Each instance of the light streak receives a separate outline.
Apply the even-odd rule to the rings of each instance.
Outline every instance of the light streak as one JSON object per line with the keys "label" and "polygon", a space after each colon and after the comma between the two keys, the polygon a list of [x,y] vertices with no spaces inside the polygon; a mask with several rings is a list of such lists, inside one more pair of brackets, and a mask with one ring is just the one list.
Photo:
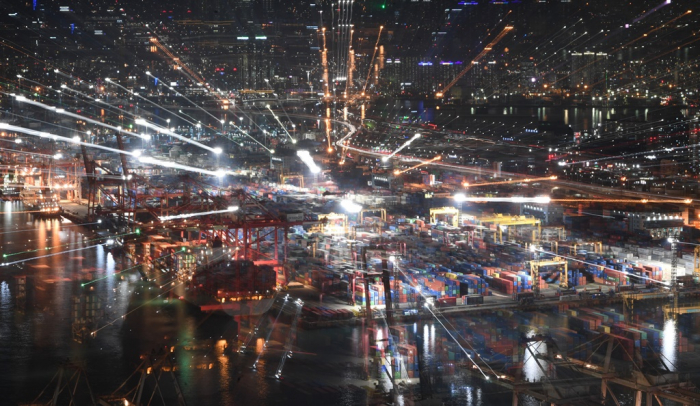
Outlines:
{"label": "light streak", "polygon": [[18,252],[7,254],[3,254],[3,258],[5,258],[22,254],[32,253],[46,250],[47,251],[56,248],[66,247],[77,244],[98,241],[106,238],[110,239],[116,237],[127,236],[125,235],[136,234],[132,232],[133,233],[126,233],[112,236],[108,237],[100,237],[92,239],[86,240],[70,243],[48,247]]}
{"label": "light streak", "polygon": [[189,123],[194,126],[197,124],[186,119],[158,104],[146,98],[135,92],[124,87],[108,78],[106,78],[104,82],[112,84],[124,90],[137,97],[138,97],[152,105],[153,105],[167,112],[175,117],[182,119],[184,121]]}
{"label": "light streak", "polygon": [[316,164],[308,151],[304,150],[299,150],[298,152],[297,150],[297,155],[300,159],[300,160],[306,164],[312,173],[316,174],[320,172],[321,168],[317,165]]}
{"label": "light streak", "polygon": [[276,326],[277,322],[285,307],[288,301],[289,295],[287,295],[284,299],[283,305],[281,306],[280,310],[275,319],[272,325],[269,330],[264,342],[263,347],[258,356],[253,364],[253,369],[255,369],[260,359],[266,348],[270,338],[272,332]]}
{"label": "light streak", "polygon": [[82,120],[118,132],[138,137],[146,140],[150,140],[150,135],[146,134],[141,134],[134,132],[126,132],[121,127],[117,127],[104,123],[100,121],[91,119],[84,116],[69,112],[62,108],[57,108],[53,106],[49,106],[45,104],[31,100],[23,96],[16,95],[15,99],[23,103],[29,104],[64,115]]}
{"label": "light streak", "polygon": [[210,151],[216,153],[216,149],[205,145],[191,139],[178,134],[174,131],[170,129],[165,127],[161,127],[150,122],[142,118],[140,118],[133,121],[138,125],[153,129],[157,131],[181,140],[191,144]]}
{"label": "light streak", "polygon": [[[74,227],[78,227],[95,224],[101,224],[101,221],[97,221],[99,222],[87,223],[80,224],[66,225],[62,224],[58,225],[61,229],[61,232],[63,228]],[[12,231],[0,232],[0,234],[7,234],[23,232],[32,231],[42,230],[45,228],[35,228],[33,229],[24,229],[16,230]],[[10,212],[13,213],[19,213],[17,212]]]}
{"label": "light streak", "polygon": [[290,135],[286,129],[286,128],[282,123],[279,118],[274,112],[271,108],[269,104],[267,104],[266,107],[272,114],[273,116],[279,124],[285,133],[290,139],[293,144],[296,144],[297,141]]}
{"label": "light streak", "polygon": [[[374,51],[371,59],[370,60],[368,71],[365,82],[363,86],[362,92],[362,96],[364,96],[366,90],[367,84],[371,75],[371,72],[374,65],[374,62],[378,48],[378,46],[383,28],[385,27],[381,26],[380,27],[380,28],[377,39],[375,45]],[[325,37],[324,35],[324,39],[325,41]]]}
{"label": "light streak", "polygon": [[114,324],[119,320],[123,319],[130,314],[147,305],[156,300],[162,296],[170,292],[176,288],[184,284],[184,282],[177,283],[176,285],[174,281],[172,287],[156,296],[152,299],[145,302],[141,305],[134,308],[130,311],[119,317],[107,323],[101,327],[91,332],[91,336],[93,337],[100,331],[105,328]]}
{"label": "light streak", "polygon": [[209,211],[207,212],[190,213],[177,215],[160,217],[159,219],[163,222],[166,221],[178,219],[182,219],[194,217],[210,215],[217,214],[229,213],[237,211],[240,208],[237,206],[231,206],[224,210]]}
{"label": "light streak", "polygon": [[[181,164],[145,156],[139,156],[138,159],[140,162],[169,168],[178,169],[205,174],[218,177],[221,177],[231,172],[223,170],[212,171],[199,168],[196,168]],[[131,155],[136,156],[132,153]]]}
{"label": "light streak", "polygon": [[458,202],[485,202],[500,202],[523,203],[533,203],[548,204],[553,200],[548,196],[530,197],[521,197],[517,196],[511,197],[473,197],[467,196],[462,193],[460,193],[453,196],[454,200]]}
{"label": "light streak", "polygon": [[401,171],[397,170],[393,173],[396,175],[399,175],[409,171],[425,165],[428,165],[436,161],[437,161],[441,160],[441,156],[437,156],[432,159],[427,161],[422,162],[410,168]]}
{"label": "light streak", "polygon": [[649,280],[653,282],[669,286],[668,282],[658,281],[641,275],[637,275],[626,271],[621,271],[604,265],[600,265],[582,260],[572,257],[552,252],[546,251],[542,249],[533,246],[531,249],[535,252],[539,252],[545,254],[563,258],[573,261],[588,265],[593,267],[602,268],[605,270],[609,270],[621,273],[630,276],[634,276],[643,279]]}
{"label": "light streak", "polygon": [[660,203],[687,204],[692,204],[694,200],[692,199],[551,199],[551,202],[564,202],[587,203],[628,203],[637,204]]}
{"label": "light streak", "polygon": [[[81,288],[86,286],[108,278],[113,276],[117,276],[130,270],[135,269],[143,265],[146,265],[146,263],[140,263],[124,269],[118,272],[116,272],[110,275],[107,275],[103,277],[89,281],[90,282],[81,283]],[[156,258],[154,260],[162,259],[176,255],[182,251],[177,251],[177,252]],[[184,251],[184,246],[183,249]]]}
{"label": "light streak", "polygon": [[415,135],[408,140],[397,149],[387,156],[382,158],[382,161],[386,162],[390,159],[396,154],[412,143],[415,140],[421,137],[421,133],[416,133]]}
{"label": "light streak", "polygon": [[101,246],[105,244],[97,244],[95,245],[69,250],[63,251],[56,253],[48,254],[20,260],[4,263],[6,262],[0,263],[0,266],[9,266],[36,260],[39,259],[61,255],[68,253],[80,251]]}
{"label": "light streak", "polygon": [[11,131],[19,132],[44,138],[49,138],[75,144],[84,145],[88,147],[105,150],[119,154],[125,154],[139,159],[140,162],[154,165],[178,169],[215,176],[221,176],[229,172],[221,170],[217,171],[211,171],[159,159],[148,157],[140,156],[140,153],[136,153],[128,151],[116,149],[99,145],[76,140],[69,138],[49,133],[32,130],[4,123],[0,123],[0,129]]}
{"label": "light streak", "polygon": [[518,183],[526,183],[538,181],[552,180],[556,180],[558,176],[550,176],[548,177],[532,178],[508,180],[509,181],[503,181],[480,183],[472,184],[468,183],[464,183],[463,186],[467,188],[496,185]]}

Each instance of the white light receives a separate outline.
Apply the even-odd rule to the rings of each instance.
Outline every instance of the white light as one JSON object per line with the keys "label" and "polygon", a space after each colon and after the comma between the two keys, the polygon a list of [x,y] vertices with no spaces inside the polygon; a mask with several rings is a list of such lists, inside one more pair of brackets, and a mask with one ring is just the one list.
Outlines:
{"label": "white light", "polygon": [[145,74],[150,76],[151,74],[151,72],[150,71],[146,71]]}
{"label": "white light", "polygon": [[454,195],[453,199],[458,202],[463,202],[467,200],[467,196],[463,193],[458,193]]}
{"label": "white light", "polygon": [[230,212],[233,212],[238,210],[240,208],[237,206],[230,206],[226,209]]}
{"label": "white light", "polygon": [[59,109],[56,109],[56,112],[60,114],[65,113],[65,109],[61,108],[57,108]]}
{"label": "white light", "polygon": [[217,155],[222,153],[223,151],[221,147],[215,147],[213,151]]}
{"label": "white light", "polygon": [[225,120],[223,119],[221,119],[220,122],[221,124],[225,124]]}
{"label": "white light", "polygon": [[135,120],[135,124],[140,125],[145,125],[147,123],[145,119],[139,118]]}
{"label": "white light", "polygon": [[362,210],[362,206],[358,204],[351,200],[341,200],[341,205],[345,211],[349,212],[350,213],[357,213]]}
{"label": "white light", "polygon": [[226,171],[222,169],[215,171],[215,175],[220,178],[224,177],[226,175]]}
{"label": "white light", "polygon": [[389,258],[389,259],[391,262],[395,262],[396,261],[396,257],[393,255],[392,254]]}
{"label": "white light", "polygon": [[80,141],[80,137],[76,135],[77,136],[73,136],[72,139],[72,141],[75,143],[79,143]]}
{"label": "white light", "polygon": [[58,153],[54,155],[53,158],[56,159],[60,159],[64,156],[60,153]]}
{"label": "white light", "polygon": [[22,139],[20,138],[16,138],[15,143],[20,144],[22,143]]}
{"label": "white light", "polygon": [[566,166],[567,164],[567,163],[563,161],[559,161],[558,164],[560,166]]}
{"label": "white light", "polygon": [[131,180],[133,177],[132,173],[131,175],[130,173],[128,176],[127,174],[126,180]]}

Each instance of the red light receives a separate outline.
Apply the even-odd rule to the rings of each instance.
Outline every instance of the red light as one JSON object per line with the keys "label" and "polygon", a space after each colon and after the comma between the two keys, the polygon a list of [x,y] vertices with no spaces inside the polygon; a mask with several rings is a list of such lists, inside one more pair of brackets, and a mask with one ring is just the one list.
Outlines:
{"label": "red light", "polygon": [[233,71],[237,71],[237,68],[235,67],[234,66]]}

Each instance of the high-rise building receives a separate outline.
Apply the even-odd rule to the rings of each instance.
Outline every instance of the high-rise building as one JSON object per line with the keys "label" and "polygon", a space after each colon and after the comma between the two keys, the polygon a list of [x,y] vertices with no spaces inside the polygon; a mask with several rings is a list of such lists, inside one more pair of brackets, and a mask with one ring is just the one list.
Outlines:
{"label": "high-rise building", "polygon": [[571,52],[571,72],[570,76],[571,84],[571,88],[582,88],[587,89],[602,88],[606,87],[608,60],[608,54],[606,53],[585,51],[587,52]]}

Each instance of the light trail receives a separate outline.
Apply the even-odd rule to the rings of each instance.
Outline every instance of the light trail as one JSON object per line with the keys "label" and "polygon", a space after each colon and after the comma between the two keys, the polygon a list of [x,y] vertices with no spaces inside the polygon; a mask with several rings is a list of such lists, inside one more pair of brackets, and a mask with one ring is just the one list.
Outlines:
{"label": "light trail", "polygon": [[441,160],[441,156],[438,155],[432,159],[427,161],[424,161],[414,166],[404,170],[399,171],[399,170],[394,171],[394,175],[399,175],[417,168],[426,165],[428,165],[436,161],[437,161]]}
{"label": "light trail", "polygon": [[266,107],[271,113],[285,133],[290,139],[293,144],[296,144],[297,140],[292,137],[286,129],[286,128],[282,123],[279,118],[274,112],[271,108],[269,104],[267,104]]}
{"label": "light trail", "polygon": [[[692,10],[687,10],[686,12],[668,21],[649,31],[645,33],[641,36],[627,43],[612,51],[611,53],[615,53],[624,48],[644,38],[648,38],[648,35],[656,31],[665,27],[675,21],[683,17],[692,13]],[[664,2],[662,5],[658,6],[654,9],[649,12],[650,13],[663,6],[669,3]]]}
{"label": "light trail", "polygon": [[665,6],[671,4],[671,0],[663,0],[663,2],[662,3],[643,14],[632,21],[633,24],[638,22]]}
{"label": "light trail", "polygon": [[169,128],[161,127],[150,122],[142,118],[139,118],[134,121],[135,124],[150,128],[167,135],[191,144],[210,151],[211,152],[218,153],[216,149],[205,145],[191,139],[178,134],[174,131]]}
{"label": "light trail", "polygon": [[421,133],[416,133],[416,134],[404,143],[397,149],[387,156],[382,158],[382,162],[386,162],[390,159],[396,154],[408,146],[415,140],[421,137]]}
{"label": "light trail", "polygon": [[282,314],[285,307],[288,301],[289,296],[288,294],[284,299],[283,304],[280,309],[280,310],[275,319],[268,332],[264,342],[263,347],[252,366],[253,369],[256,369],[258,363],[265,350],[270,338],[272,332],[276,326],[280,316]]}
{"label": "light trail", "polygon": [[281,375],[287,358],[291,358],[292,352],[292,341],[296,335],[297,327],[297,323],[300,317],[302,310],[303,306],[303,302],[299,299],[294,302],[297,304],[297,308],[294,319],[290,328],[290,331],[287,337],[285,344],[285,350],[282,355],[276,371],[275,377],[279,379]]}
{"label": "light trail", "polygon": [[45,104],[31,100],[21,95],[14,95],[15,99],[20,102],[36,106],[59,114],[64,115],[86,121],[99,126],[110,129],[114,131],[129,135],[132,135],[146,140],[150,140],[150,135],[124,131],[121,127],[116,127],[97,120],[94,120],[84,116],[69,112],[62,108],[57,108],[54,106],[49,106]]}
{"label": "light trail", "polygon": [[[66,90],[74,93],[78,95],[82,96],[87,100],[82,100],[75,96],[70,96],[76,100],[85,102],[93,106],[101,108],[105,107],[108,109],[115,110],[122,114],[126,116],[135,117],[133,113],[110,104],[103,100],[89,95],[69,87],[65,84],[61,84],[61,89],[65,91]],[[148,116],[153,116],[153,113],[147,112]]]}
{"label": "light trail", "polygon": [[307,165],[310,171],[315,174],[321,172],[321,168],[317,165],[316,164],[308,151],[304,150],[299,150],[298,152],[297,150],[297,155],[303,163]]}
{"label": "light trail", "polygon": [[19,260],[11,262],[6,262],[0,263],[0,266],[9,266],[23,263],[39,259],[51,257],[61,255],[68,253],[80,251],[105,245],[106,244],[97,244],[95,245],[69,250],[63,251],[56,253],[48,254],[34,257],[26,259]]}
{"label": "light trail", "polygon": [[629,276],[633,276],[667,286],[667,287],[671,285],[663,281],[654,280],[654,279],[632,273],[626,271],[622,271],[609,267],[605,265],[600,265],[582,260],[572,257],[544,250],[533,246],[532,251],[529,252],[538,252],[556,257],[564,258],[568,260],[577,262],[594,267],[597,267],[598,269],[609,270],[624,274]]}
{"label": "light trail", "polygon": [[376,57],[376,54],[378,50],[378,46],[381,36],[382,31],[384,27],[380,25],[380,28],[375,45],[372,57],[370,61],[367,74],[366,79],[363,86],[361,95],[364,96],[366,91],[366,89],[369,79],[370,78],[372,69],[374,65],[374,61]]}
{"label": "light trail", "polygon": [[179,118],[184,121],[191,124],[191,125],[196,126],[196,123],[192,122],[188,120],[160,105],[152,101],[147,98],[142,96],[138,93],[128,89],[126,87],[122,86],[109,78],[105,78],[105,82],[116,86],[137,97],[165,111],[175,117]]}
{"label": "light trail", "polygon": [[661,154],[700,146],[700,143],[699,143],[675,147],[668,147],[658,150],[638,152],[639,153],[622,154],[614,156],[610,156],[601,158],[584,160],[571,162],[559,161],[558,166],[570,166],[574,165],[590,163],[595,163],[615,159],[624,159],[628,158],[642,155],[647,156],[651,156],[658,153]]}
{"label": "light trail", "polygon": [[98,328],[90,333],[93,339],[97,333],[103,329],[114,324],[115,323],[120,320],[123,319],[130,314],[147,305],[156,300],[162,296],[170,292],[176,288],[184,284],[184,281],[177,284],[174,282],[168,282],[172,283],[172,287],[169,289],[159,294],[152,299],[145,302],[141,305],[134,308],[130,311],[115,319]]}
{"label": "light trail", "polygon": [[231,213],[236,211],[240,208],[237,206],[231,206],[224,210],[209,211],[207,212],[190,213],[177,215],[160,217],[159,220],[162,222],[178,219],[183,219],[187,218],[203,216],[216,214]]}
{"label": "light trail", "polygon": [[[179,96],[183,98],[195,107],[216,120],[219,123],[221,119],[215,116],[205,109],[204,109],[194,102],[182,94],[182,93],[168,85],[164,81],[160,81],[161,85],[164,86],[174,92]],[[145,71],[145,75],[152,77],[157,80],[159,79],[153,75],[152,75],[150,71]],[[222,101],[222,98],[216,97],[217,100]],[[181,110],[178,111],[183,114]]]}
{"label": "light trail", "polygon": [[539,181],[556,180],[558,176],[548,176],[550,177],[531,178],[510,180],[506,181],[502,181],[479,183],[473,184],[465,182],[463,185],[464,187],[469,188],[487,186],[499,185],[503,184],[522,183],[527,183]]}
{"label": "light trail", "polygon": [[[0,147],[0,151],[7,151],[9,152],[22,154],[39,156],[47,158],[55,158],[55,155],[44,154],[35,152],[31,152],[18,150],[8,148]],[[4,165],[4,167],[9,167],[9,165]]]}
{"label": "light trail", "polygon": [[100,237],[92,239],[85,240],[48,247],[18,252],[7,254],[3,254],[2,258],[5,258],[23,254],[32,253],[42,251],[47,251],[56,248],[60,248],[82,243],[92,242],[104,239],[112,239],[116,237],[120,237],[132,234],[139,234],[139,232],[130,232],[132,233],[127,233],[106,237]]}
{"label": "light trail", "polygon": [[[103,277],[89,281],[90,282],[81,283],[81,288],[86,286],[111,277],[120,275],[126,272],[137,268],[143,265],[148,265],[145,263],[139,263],[132,266],[124,269],[118,272],[116,272],[110,275],[107,275]],[[186,250],[185,249],[184,246],[181,250],[167,255],[156,258],[154,260],[162,259],[170,257]]]}
{"label": "light trail", "polygon": [[[87,225],[100,224],[101,224],[101,219],[100,221],[91,223],[78,224],[68,225],[61,224],[57,225],[61,228],[59,231],[64,231],[61,229],[65,228],[72,227],[79,227]],[[5,234],[9,234],[22,232],[33,231],[44,230],[47,228],[36,228],[32,229],[24,229],[16,230],[12,231],[0,232],[0,235]],[[10,212],[13,213],[19,213],[17,212]]]}
{"label": "light trail", "polygon": [[133,152],[111,148],[100,145],[84,142],[77,139],[64,137],[49,133],[32,130],[4,123],[0,123],[0,129],[4,129],[10,131],[20,132],[44,138],[49,138],[79,145],[84,145],[88,147],[105,150],[119,154],[125,154],[139,159],[140,162],[170,168],[178,169],[220,177],[229,173],[223,170],[215,171],[211,171],[163,160],[141,156],[140,152]]}
{"label": "light trail", "polygon": [[193,172],[210,175],[211,176],[222,177],[229,173],[233,173],[222,169],[216,171],[212,171],[199,168],[192,167],[185,165],[169,161],[165,161],[151,157],[139,156],[138,160],[143,163],[147,163],[153,165],[176,169],[180,169]]}
{"label": "light trail", "polygon": [[524,203],[533,203],[548,204],[553,200],[549,196],[529,197],[521,197],[517,196],[511,197],[473,197],[467,196],[462,193],[458,193],[453,196],[453,199],[458,202],[471,202],[476,203],[499,202]]}
{"label": "light trail", "polygon": [[557,202],[591,203],[634,203],[638,204],[661,203],[684,204],[691,204],[695,201],[692,199],[551,199],[550,201],[554,203]]}

